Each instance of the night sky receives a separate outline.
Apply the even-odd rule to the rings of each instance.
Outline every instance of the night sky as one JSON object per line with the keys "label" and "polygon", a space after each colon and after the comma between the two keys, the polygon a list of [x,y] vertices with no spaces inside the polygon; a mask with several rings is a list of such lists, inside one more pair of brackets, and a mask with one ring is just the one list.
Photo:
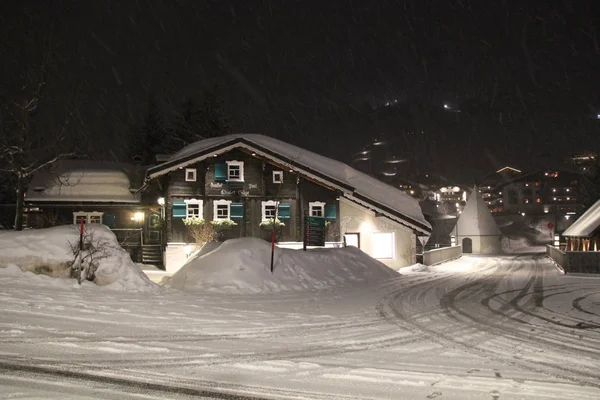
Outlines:
{"label": "night sky", "polygon": [[552,164],[572,152],[597,149],[600,130],[600,87],[599,6],[592,0],[505,1],[465,0],[364,1],[354,0],[288,1],[101,0],[25,0],[0,4],[0,57],[4,70],[0,78],[1,101],[17,97],[27,79],[24,72],[37,64],[48,40],[53,48],[47,95],[48,136],[59,113],[79,93],[77,107],[82,133],[102,138],[94,142],[93,154],[99,157],[119,156],[130,125],[141,123],[148,98],[154,95],[167,118],[171,118],[188,96],[199,97],[203,90],[218,84],[235,132],[264,133],[345,161],[375,138],[386,137],[390,154],[411,159],[410,171],[437,173],[467,182],[509,163],[524,169]]}

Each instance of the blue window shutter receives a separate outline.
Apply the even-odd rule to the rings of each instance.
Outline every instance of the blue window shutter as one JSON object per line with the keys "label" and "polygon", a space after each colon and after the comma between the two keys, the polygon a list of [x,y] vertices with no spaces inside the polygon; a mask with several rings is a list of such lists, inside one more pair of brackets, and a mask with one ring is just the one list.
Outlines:
{"label": "blue window shutter", "polygon": [[291,209],[290,204],[279,204],[278,209],[278,219],[290,219],[291,215]]}
{"label": "blue window shutter", "polygon": [[186,204],[183,202],[175,202],[173,203],[172,212],[172,216],[176,218],[186,218]]}
{"label": "blue window shutter", "polygon": [[116,227],[116,216],[111,214],[106,214],[105,212],[102,217],[102,223],[111,229],[115,229]]}
{"label": "blue window shutter", "polygon": [[328,220],[336,220],[337,213],[336,206],[334,205],[326,205],[325,208],[325,219]]}
{"label": "blue window shutter", "polygon": [[230,219],[235,220],[239,220],[243,219],[243,209],[244,211],[243,203],[231,203],[230,208]]}
{"label": "blue window shutter", "polygon": [[228,176],[227,171],[227,165],[224,163],[216,163],[215,166],[215,181],[226,181]]}

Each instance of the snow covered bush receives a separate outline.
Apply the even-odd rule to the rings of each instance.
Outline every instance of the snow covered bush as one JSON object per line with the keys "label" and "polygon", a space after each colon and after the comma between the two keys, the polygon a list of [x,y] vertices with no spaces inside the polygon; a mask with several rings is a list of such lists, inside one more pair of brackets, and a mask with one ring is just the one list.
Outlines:
{"label": "snow covered bush", "polygon": [[217,232],[214,225],[205,223],[204,219],[196,217],[188,218],[183,220],[188,232],[197,245],[200,247],[209,242],[215,241],[217,237]]}
{"label": "snow covered bush", "polygon": [[276,218],[272,218],[270,219],[262,220],[260,224],[259,224],[261,228],[262,228],[269,231],[275,231],[280,229],[286,225],[280,220]]}
{"label": "snow covered bush", "polygon": [[214,226],[217,231],[221,231],[229,229],[233,228],[232,227],[237,225],[237,223],[230,219],[217,219],[219,220],[215,220],[211,221],[212,225]]}
{"label": "snow covered bush", "polygon": [[[110,242],[104,237],[95,237],[95,231],[85,229],[81,241],[77,240],[69,241],[69,245],[74,256],[74,259],[71,265],[71,277],[77,279],[79,283],[84,278],[89,281],[94,281],[100,260],[108,257],[108,249]],[[78,228],[74,227],[74,229],[78,235]]]}
{"label": "snow covered bush", "polygon": [[[0,232],[0,268],[12,265],[17,265],[21,271],[45,275],[55,278],[71,279],[71,273],[74,257],[73,250],[70,244],[75,243],[79,246],[79,231],[72,225],[64,225],[50,228]],[[130,255],[120,246],[114,233],[104,225],[96,224],[85,225],[85,232],[93,237],[96,244],[102,243],[102,251],[96,251],[92,250],[93,256],[87,258],[88,265],[93,265],[93,283],[99,286],[106,286],[112,289],[143,291],[154,290],[158,288],[131,259]],[[92,248],[88,246],[82,255],[86,256]]]}

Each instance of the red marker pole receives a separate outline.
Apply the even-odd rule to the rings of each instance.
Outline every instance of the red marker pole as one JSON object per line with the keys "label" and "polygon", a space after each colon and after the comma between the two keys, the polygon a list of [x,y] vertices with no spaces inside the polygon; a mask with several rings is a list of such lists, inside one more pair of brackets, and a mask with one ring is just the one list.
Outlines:
{"label": "red marker pole", "polygon": [[276,233],[275,235],[275,230],[273,230],[271,236],[271,260],[270,269],[273,274],[274,266],[274,257],[275,241]]}
{"label": "red marker pole", "polygon": [[84,219],[82,216],[80,219],[80,251],[79,255],[80,257],[78,269],[78,284],[81,284],[81,279],[82,261],[83,243],[84,223]]}

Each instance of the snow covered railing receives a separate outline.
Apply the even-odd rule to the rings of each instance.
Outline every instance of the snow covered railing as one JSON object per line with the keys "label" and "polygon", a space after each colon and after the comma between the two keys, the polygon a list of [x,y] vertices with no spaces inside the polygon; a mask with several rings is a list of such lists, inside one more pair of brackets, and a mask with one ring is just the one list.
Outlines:
{"label": "snow covered railing", "polygon": [[141,228],[137,228],[135,229],[111,229],[117,238],[117,240],[121,247],[129,247],[133,246],[135,247],[143,245],[143,237]]}
{"label": "snow covered railing", "polygon": [[600,251],[564,251],[552,245],[546,245],[546,254],[559,266],[566,272],[600,274]]}
{"label": "snow covered railing", "polygon": [[462,255],[462,246],[458,245],[459,246],[453,246],[440,248],[427,251],[423,252],[423,265],[433,265],[455,259]]}

